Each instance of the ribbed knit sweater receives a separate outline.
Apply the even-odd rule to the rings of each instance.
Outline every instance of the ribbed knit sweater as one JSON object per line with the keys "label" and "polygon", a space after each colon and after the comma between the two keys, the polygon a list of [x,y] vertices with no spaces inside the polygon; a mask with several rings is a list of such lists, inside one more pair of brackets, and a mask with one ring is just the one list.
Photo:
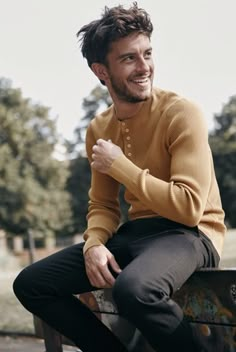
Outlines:
{"label": "ribbed knit sweater", "polygon": [[91,186],[89,193],[89,205],[87,219],[87,228],[84,234],[85,243],[84,251],[92,246],[106,243],[115,233],[120,223],[119,190],[121,183],[125,186],[125,199],[130,205],[128,213],[130,219],[159,216],[192,227],[198,226],[201,231],[210,238],[217,251],[221,255],[225,231],[224,216],[218,187],[215,175],[211,151],[209,146],[207,125],[202,112],[196,104],[172,92],[164,91],[160,89],[153,89],[152,96],[145,102],[140,110],[136,115],[121,121],[117,119],[113,105],[92,120],[87,130],[86,141],[86,148],[89,161],[92,161],[92,148],[99,138],[110,140],[121,148],[124,154],[118,157],[112,164],[107,175],[92,169]]}

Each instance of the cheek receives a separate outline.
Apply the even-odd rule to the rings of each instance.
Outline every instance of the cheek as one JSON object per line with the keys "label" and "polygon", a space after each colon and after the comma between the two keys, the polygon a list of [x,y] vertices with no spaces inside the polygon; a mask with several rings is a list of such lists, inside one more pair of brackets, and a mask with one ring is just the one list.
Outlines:
{"label": "cheek", "polygon": [[154,62],[152,59],[150,62],[150,71],[153,72],[154,72],[155,66],[154,67]]}

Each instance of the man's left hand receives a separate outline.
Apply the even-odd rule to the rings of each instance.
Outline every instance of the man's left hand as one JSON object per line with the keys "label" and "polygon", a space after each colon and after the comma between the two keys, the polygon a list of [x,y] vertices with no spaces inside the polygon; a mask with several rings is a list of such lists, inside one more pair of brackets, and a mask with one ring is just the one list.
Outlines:
{"label": "man's left hand", "polygon": [[93,161],[91,164],[91,167],[102,173],[107,173],[113,162],[116,159],[121,155],[123,154],[121,148],[114,144],[110,141],[106,141],[102,139],[98,139],[96,145],[94,145],[92,149],[93,151],[92,157]]}

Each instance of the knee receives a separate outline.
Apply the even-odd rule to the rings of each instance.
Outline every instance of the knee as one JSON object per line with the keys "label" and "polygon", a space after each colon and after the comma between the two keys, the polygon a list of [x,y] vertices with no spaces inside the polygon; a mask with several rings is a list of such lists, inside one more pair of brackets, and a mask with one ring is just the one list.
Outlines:
{"label": "knee", "polygon": [[15,279],[13,283],[13,291],[15,295],[22,304],[26,308],[30,310],[30,303],[31,299],[34,295],[35,290],[34,289],[34,283],[33,285],[34,280],[32,280],[32,276],[28,270],[27,268],[21,271]]}
{"label": "knee", "polygon": [[117,278],[114,286],[112,292],[113,298],[116,305],[120,314],[129,319],[134,316],[137,318],[142,317],[144,312],[147,312],[155,310],[164,310],[167,305],[169,295],[160,284],[158,287],[144,278],[135,276],[136,277],[130,277],[129,273],[122,272]]}
{"label": "knee", "polygon": [[26,278],[25,271],[25,269],[22,271],[21,271],[15,279],[13,283],[13,291],[15,294],[17,298],[19,298],[21,297],[23,292],[25,292],[25,287],[27,291],[28,281]]}
{"label": "knee", "polygon": [[143,302],[147,299],[147,290],[142,282],[137,278],[133,279],[124,273],[123,273],[118,276],[113,287],[112,294],[115,303],[118,309],[120,314],[126,316],[131,311],[138,311]]}

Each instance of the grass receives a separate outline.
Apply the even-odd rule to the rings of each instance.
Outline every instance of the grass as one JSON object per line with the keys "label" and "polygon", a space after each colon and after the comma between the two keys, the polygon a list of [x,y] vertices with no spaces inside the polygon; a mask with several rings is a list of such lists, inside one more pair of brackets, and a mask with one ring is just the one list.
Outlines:
{"label": "grass", "polygon": [[1,319],[0,320],[0,332],[9,332],[25,334],[34,334],[33,316],[22,306],[15,296],[12,289],[12,284],[18,272],[11,272],[9,273],[5,272],[0,274],[0,315]]}

